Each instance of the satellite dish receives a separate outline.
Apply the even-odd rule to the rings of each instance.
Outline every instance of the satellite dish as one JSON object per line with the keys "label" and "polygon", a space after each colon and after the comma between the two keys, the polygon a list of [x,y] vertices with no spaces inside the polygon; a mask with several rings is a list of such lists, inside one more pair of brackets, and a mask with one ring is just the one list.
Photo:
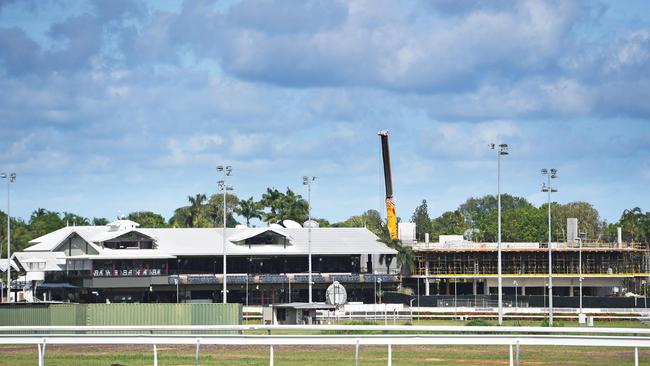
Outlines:
{"label": "satellite dish", "polygon": [[328,287],[326,291],[326,302],[331,305],[337,305],[335,306],[342,305],[347,303],[347,293],[344,287],[337,281],[336,281]]}
{"label": "satellite dish", "polygon": [[269,223],[269,228],[277,229],[281,229],[285,228],[283,226],[279,224],[271,223],[270,225]]}
{"label": "satellite dish", "polygon": [[317,221],[313,220],[308,220],[304,222],[303,227],[307,228],[311,227],[312,228],[317,228],[319,227],[319,223]]}
{"label": "satellite dish", "polygon": [[299,223],[295,221],[291,220],[283,220],[282,223],[283,224],[285,228],[292,228],[290,229],[298,228],[302,228],[303,226]]}

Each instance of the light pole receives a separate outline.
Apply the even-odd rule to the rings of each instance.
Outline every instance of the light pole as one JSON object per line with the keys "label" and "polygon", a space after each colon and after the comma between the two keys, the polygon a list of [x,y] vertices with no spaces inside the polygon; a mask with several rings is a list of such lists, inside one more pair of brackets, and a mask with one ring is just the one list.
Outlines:
{"label": "light pole", "polygon": [[498,252],[498,324],[503,326],[503,312],[502,289],[502,256],[501,233],[501,208],[500,185],[501,180],[500,177],[500,161],[502,155],[509,155],[508,146],[507,144],[499,144],[498,146],[493,143],[489,145],[491,149],[496,150],[497,154],[497,188],[498,210],[498,242],[497,246]]}
{"label": "light pole", "polygon": [[233,190],[232,186],[227,185],[225,182],[226,177],[232,175],[232,166],[224,166],[220,165],[216,167],[218,172],[223,172],[223,180],[218,181],[219,189],[223,191],[223,256],[223,294],[222,298],[224,304],[227,303],[227,266],[226,262],[227,258],[226,239],[226,217],[227,215],[226,210],[226,206],[227,190]]}
{"label": "light pole", "polygon": [[10,220],[11,222],[10,207],[10,184],[16,181],[16,173],[0,173],[0,177],[7,179],[7,261],[7,301],[11,303],[11,227]]}
{"label": "light pole", "polygon": [[311,239],[311,231],[312,227],[311,214],[311,183],[316,180],[315,176],[307,177],[309,176],[303,176],[303,185],[306,185],[308,189],[308,220],[307,224],[308,228],[308,302],[312,304],[312,262]]}
{"label": "light pole", "polygon": [[514,288],[515,292],[515,309],[518,308],[518,303],[517,299],[518,291],[518,284],[516,280],[514,280],[513,283]]}
{"label": "light pole", "polygon": [[582,262],[582,238],[578,238],[579,242],[579,300],[580,314],[582,314],[583,310],[583,289]]}
{"label": "light pole", "polygon": [[547,177],[547,183],[543,183],[542,188],[542,192],[546,192],[548,195],[548,262],[548,279],[549,295],[548,293],[549,301],[549,326],[553,326],[553,308],[552,275],[552,252],[551,243],[552,239],[551,216],[551,193],[558,192],[556,188],[551,186],[551,179],[557,178],[557,169],[551,168],[553,169],[542,169],[541,173]]}

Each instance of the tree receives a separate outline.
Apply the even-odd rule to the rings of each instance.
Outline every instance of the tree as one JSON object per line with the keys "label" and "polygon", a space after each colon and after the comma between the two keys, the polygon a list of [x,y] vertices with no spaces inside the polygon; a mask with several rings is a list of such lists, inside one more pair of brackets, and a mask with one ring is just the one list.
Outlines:
{"label": "tree", "polygon": [[[464,218],[465,222],[472,233],[472,240],[496,242],[498,229],[497,226],[497,197],[493,195],[487,195],[479,198],[471,198],[459,206],[458,210]],[[501,203],[502,213],[511,210],[526,208],[534,208],[534,206],[523,197],[518,197],[507,194],[501,194]]]}
{"label": "tree", "polygon": [[378,211],[370,209],[359,215],[352,216],[344,221],[335,223],[330,226],[335,227],[365,227],[376,235],[381,236],[384,230],[383,227],[383,223],[380,215]]}
{"label": "tree", "polygon": [[395,256],[397,260],[397,265],[401,267],[402,271],[410,271],[413,267],[414,269],[415,255],[412,249],[408,246],[404,245],[401,241],[396,239],[394,241],[389,234],[387,228],[384,228],[382,232],[379,236],[378,241],[387,245],[388,247],[397,251],[397,255],[387,254],[380,254],[379,259],[379,264],[386,264],[387,269],[387,273],[390,273],[390,266]]}
{"label": "tree", "polygon": [[164,217],[159,214],[149,211],[136,211],[138,212],[133,212],[128,215],[126,219],[139,223],[140,227],[147,228],[163,228],[167,227]]}
{"label": "tree", "polygon": [[63,214],[62,221],[66,223],[66,225],[71,226],[80,226],[89,225],[90,221],[86,218],[75,214],[74,213],[64,212]]}
{"label": "tree", "polygon": [[260,207],[260,203],[256,202],[251,196],[249,199],[243,200],[240,201],[238,206],[235,208],[235,212],[246,219],[246,225],[250,227],[250,220],[253,218],[257,218],[261,220],[263,212]]}
{"label": "tree", "polygon": [[[210,225],[207,224],[204,226],[223,227],[223,194],[212,194],[210,197],[206,206],[206,215],[211,221]],[[233,214],[238,208],[240,201],[236,195],[228,193],[226,196],[226,212],[228,212],[226,219],[226,227],[235,227],[238,223],[234,218]]]}
{"label": "tree", "polygon": [[193,223],[192,221],[191,206],[178,207],[174,212],[174,214],[169,220],[169,226],[176,228],[183,228],[192,227]]}
{"label": "tree", "polygon": [[638,207],[631,209],[625,209],[619,221],[619,225],[622,227],[623,241],[632,242],[650,244],[650,213],[645,213]]}
{"label": "tree", "polygon": [[411,222],[416,223],[416,240],[424,241],[425,237],[425,233],[429,233],[431,230],[431,220],[429,216],[428,211],[427,203],[425,199],[423,199],[421,205],[417,206],[411,218]]}
{"label": "tree", "polygon": [[274,188],[267,188],[267,192],[263,194],[260,203],[262,207],[266,209],[262,215],[264,221],[268,223],[276,223],[287,219],[296,221],[302,223],[308,219],[308,205],[307,201],[303,199],[301,195],[296,194],[288,187],[285,194]]}
{"label": "tree", "polygon": [[468,227],[463,216],[457,209],[456,211],[449,211],[445,212],[440,216],[431,221],[431,227],[430,231],[432,236],[432,240],[435,241],[441,235],[463,235]]}
{"label": "tree", "polygon": [[[601,239],[605,236],[605,224],[600,218],[598,211],[590,204],[586,202],[572,202],[565,204],[552,204],[551,208],[552,224],[552,233],[554,240],[561,241],[567,240],[566,233],[567,218],[578,218],[578,229],[579,233],[585,233],[587,240],[594,241]],[[546,210],[548,206],[546,204],[539,208]]]}
{"label": "tree", "polygon": [[190,203],[191,226],[196,228],[200,227],[200,222],[202,218],[203,212],[203,206],[207,199],[206,194],[197,194],[194,196],[188,196],[188,200]]}
{"label": "tree", "polygon": [[103,226],[108,224],[109,223],[108,219],[104,218],[93,218],[92,223],[92,225],[97,226]]}
{"label": "tree", "polygon": [[65,227],[65,223],[60,217],[58,212],[49,211],[43,208],[39,208],[33,212],[30,218],[29,225],[33,238],[36,238],[59,229]]}

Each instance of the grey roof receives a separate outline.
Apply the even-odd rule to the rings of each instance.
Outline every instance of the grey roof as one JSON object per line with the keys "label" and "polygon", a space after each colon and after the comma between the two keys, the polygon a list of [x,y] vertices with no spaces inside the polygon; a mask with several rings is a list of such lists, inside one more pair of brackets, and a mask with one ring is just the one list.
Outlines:
{"label": "grey roof", "polygon": [[[159,258],[168,255],[219,255],[223,253],[223,229],[215,228],[137,228],[136,231],[155,239],[155,250],[115,250],[101,247],[101,241],[115,237],[117,232],[109,232],[108,226],[78,226],[76,227],[66,227],[30,241],[33,245],[25,249],[25,252],[42,252],[55,250],[62,241],[73,233],[79,234],[82,238],[95,246],[100,253],[93,258],[121,256],[128,252],[130,256],[144,258],[155,257]],[[228,255],[304,255],[308,253],[309,228],[227,228],[226,233]],[[311,254],[396,254],[395,250],[378,241],[378,237],[365,228],[311,228]],[[278,244],[244,244],[246,239],[269,230],[287,238],[288,245]],[[134,231],[130,229],[122,232]]]}
{"label": "grey roof", "polygon": [[304,309],[327,310],[336,309],[336,305],[333,305],[325,303],[307,303],[295,302],[293,303],[273,304],[272,307],[277,308]]}

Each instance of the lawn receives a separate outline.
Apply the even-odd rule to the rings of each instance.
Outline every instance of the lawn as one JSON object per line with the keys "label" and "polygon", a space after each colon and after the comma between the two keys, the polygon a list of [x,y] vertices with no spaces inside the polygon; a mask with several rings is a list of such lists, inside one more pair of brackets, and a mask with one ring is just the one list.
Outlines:
{"label": "lawn", "polygon": [[[499,365],[508,363],[508,347],[484,346],[425,347],[411,346],[393,346],[393,365],[427,364],[432,365]],[[45,363],[49,366],[88,366],[123,365],[128,366],[151,365],[153,360],[151,348],[136,346],[59,346],[49,345]],[[521,347],[521,365],[582,365],[597,366],[602,365],[633,364],[633,350],[622,348],[555,347],[551,349],[537,346]],[[341,346],[321,347],[275,346],[275,365],[282,366],[314,365],[320,366],[354,365],[354,347]],[[200,365],[268,365],[268,347],[238,346],[202,346],[200,356]],[[37,364],[36,347],[0,347],[0,365],[24,366]],[[194,365],[194,347],[190,346],[159,347],[159,365]],[[386,365],[387,355],[385,347],[362,347],[360,349],[360,365]],[[640,365],[650,365],[650,350],[640,352]]]}

